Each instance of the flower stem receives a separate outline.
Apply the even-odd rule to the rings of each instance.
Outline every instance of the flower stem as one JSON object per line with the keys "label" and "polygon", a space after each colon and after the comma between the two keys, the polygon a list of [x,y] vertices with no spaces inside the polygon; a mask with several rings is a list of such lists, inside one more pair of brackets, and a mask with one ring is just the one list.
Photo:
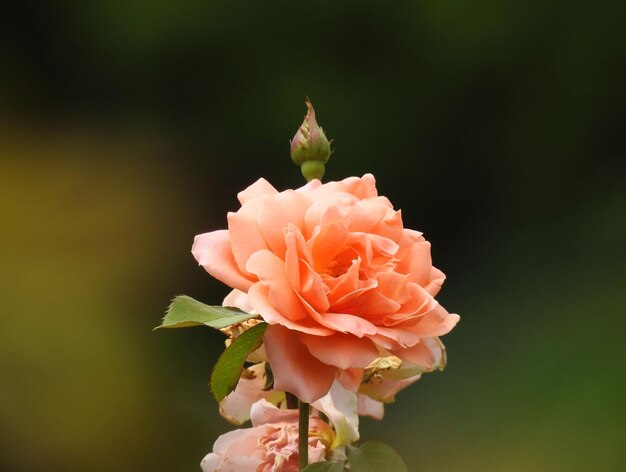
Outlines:
{"label": "flower stem", "polygon": [[288,392],[285,392],[286,396],[286,401],[288,410],[289,409],[294,409],[298,408],[298,399],[295,395]]}
{"label": "flower stem", "polygon": [[303,470],[308,464],[308,441],[309,419],[309,404],[301,401],[299,403],[299,435],[298,439],[299,463],[299,471]]}

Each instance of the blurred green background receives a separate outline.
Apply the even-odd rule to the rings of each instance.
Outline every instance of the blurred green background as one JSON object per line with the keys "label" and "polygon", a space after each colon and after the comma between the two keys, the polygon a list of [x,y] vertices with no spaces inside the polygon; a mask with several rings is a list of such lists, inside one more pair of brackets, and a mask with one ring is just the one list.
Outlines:
{"label": "blurred green background", "polygon": [[0,329],[0,469],[8,471],[199,471],[199,462],[229,425],[220,418],[207,386],[210,369],[223,346],[221,334],[201,329],[152,332],[172,296],[185,293],[209,303],[219,303],[228,290],[198,267],[189,252],[194,234],[225,227],[225,212],[237,209],[236,193],[262,175],[282,190],[304,183],[289,159],[288,142],[301,122],[307,93],[336,149],[326,173],[331,181],[372,171],[381,191],[403,210],[405,225],[423,231],[433,244],[434,262],[449,276],[439,301],[463,320],[444,340],[450,357],[447,372],[428,376],[400,395],[382,423],[363,420],[363,439],[384,439],[395,447],[415,472],[626,471],[626,348],[626,54],[625,9],[616,2],[526,1],[269,2],[96,0],[84,2],[19,2],[4,8],[0,23],[0,287],[3,320]]}

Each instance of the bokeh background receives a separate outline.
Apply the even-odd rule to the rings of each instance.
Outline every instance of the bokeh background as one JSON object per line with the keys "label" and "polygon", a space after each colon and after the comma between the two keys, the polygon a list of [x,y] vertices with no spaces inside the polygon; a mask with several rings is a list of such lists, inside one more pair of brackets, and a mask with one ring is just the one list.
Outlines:
{"label": "bokeh background", "polygon": [[423,231],[433,244],[434,263],[449,276],[439,301],[463,320],[445,340],[450,358],[446,373],[429,375],[399,396],[382,423],[363,420],[362,437],[389,441],[415,472],[626,471],[625,407],[626,263],[626,41],[624,8],[610,2],[534,1],[429,1],[289,2],[98,0],[83,2],[43,2],[27,0],[2,8],[0,36],[0,470],[12,471],[199,471],[198,462],[229,425],[220,418],[207,386],[210,369],[223,346],[221,335],[205,328],[152,332],[172,296],[183,293],[217,304],[228,290],[198,267],[189,252],[194,234],[225,227],[227,211],[237,209],[236,193],[262,175],[282,190],[304,183],[289,159],[288,143],[305,115],[304,96],[309,95],[336,150],[327,169],[328,180],[374,172],[380,191],[402,209],[406,226]]}

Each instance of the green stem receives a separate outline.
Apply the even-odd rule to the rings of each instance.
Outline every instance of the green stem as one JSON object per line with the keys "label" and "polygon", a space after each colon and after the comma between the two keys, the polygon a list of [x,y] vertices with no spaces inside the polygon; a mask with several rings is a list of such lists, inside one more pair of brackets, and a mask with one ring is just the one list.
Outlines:
{"label": "green stem", "polygon": [[308,464],[308,441],[309,419],[309,404],[301,401],[299,403],[299,435],[298,439],[299,461],[299,471],[303,470]]}
{"label": "green stem", "polygon": [[297,409],[298,407],[298,399],[295,395],[288,392],[285,392],[286,396],[286,401],[288,410],[289,409]]}

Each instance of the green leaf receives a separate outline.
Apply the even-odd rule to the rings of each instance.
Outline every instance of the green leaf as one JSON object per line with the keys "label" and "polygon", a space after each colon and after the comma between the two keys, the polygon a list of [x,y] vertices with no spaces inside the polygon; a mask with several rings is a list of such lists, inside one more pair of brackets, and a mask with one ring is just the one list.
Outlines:
{"label": "green leaf", "polygon": [[257,317],[258,315],[247,313],[237,308],[229,307],[207,305],[185,295],[181,295],[174,298],[167,311],[162,323],[158,328],[177,328],[204,325],[214,328],[219,329]]}
{"label": "green leaf", "polygon": [[263,335],[267,327],[267,323],[260,323],[240,334],[220,356],[213,370],[210,381],[210,387],[218,403],[235,389],[241,375],[247,356],[261,346],[263,339]]}
{"label": "green leaf", "polygon": [[316,462],[309,465],[302,470],[302,472],[344,472],[344,464],[336,462],[323,461],[321,462]]}
{"label": "green leaf", "polygon": [[379,441],[369,441],[358,448],[351,446],[347,446],[347,454],[350,465],[350,470],[354,470],[360,472],[408,472],[406,465],[397,453],[388,445]]}

